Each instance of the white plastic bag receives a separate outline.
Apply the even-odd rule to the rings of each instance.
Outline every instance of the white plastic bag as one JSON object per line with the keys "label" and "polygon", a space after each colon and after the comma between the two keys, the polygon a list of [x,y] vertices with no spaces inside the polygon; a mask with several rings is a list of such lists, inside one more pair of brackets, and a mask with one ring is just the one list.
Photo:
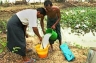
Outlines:
{"label": "white plastic bag", "polygon": [[96,63],[96,49],[94,48],[93,50],[93,48],[89,50],[86,63]]}

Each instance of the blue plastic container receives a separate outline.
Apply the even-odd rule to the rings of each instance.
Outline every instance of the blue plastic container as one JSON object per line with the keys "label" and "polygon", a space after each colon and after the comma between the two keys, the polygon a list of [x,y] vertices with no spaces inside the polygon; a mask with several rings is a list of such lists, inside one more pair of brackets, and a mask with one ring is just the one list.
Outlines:
{"label": "blue plastic container", "polygon": [[71,61],[75,59],[75,57],[71,50],[69,48],[67,44],[65,43],[60,46],[61,50],[67,61]]}

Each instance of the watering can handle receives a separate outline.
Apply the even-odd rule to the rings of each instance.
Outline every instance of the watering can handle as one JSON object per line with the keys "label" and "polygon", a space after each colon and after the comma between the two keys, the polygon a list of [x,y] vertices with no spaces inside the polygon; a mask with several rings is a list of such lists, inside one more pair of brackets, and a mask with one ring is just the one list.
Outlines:
{"label": "watering can handle", "polygon": [[52,30],[56,32],[56,30],[51,28]]}

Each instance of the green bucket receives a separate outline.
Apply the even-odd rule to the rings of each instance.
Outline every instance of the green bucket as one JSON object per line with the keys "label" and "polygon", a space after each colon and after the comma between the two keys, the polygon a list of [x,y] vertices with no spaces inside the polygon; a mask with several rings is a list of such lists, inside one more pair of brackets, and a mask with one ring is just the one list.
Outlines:
{"label": "green bucket", "polygon": [[52,40],[56,40],[57,38],[57,34],[53,29],[49,28],[46,30],[46,34],[49,33],[51,33],[52,34],[50,38]]}

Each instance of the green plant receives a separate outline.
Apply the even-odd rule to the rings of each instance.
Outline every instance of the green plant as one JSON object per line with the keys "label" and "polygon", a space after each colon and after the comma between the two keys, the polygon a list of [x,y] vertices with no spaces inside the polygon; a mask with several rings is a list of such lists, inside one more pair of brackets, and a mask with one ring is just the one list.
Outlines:
{"label": "green plant", "polygon": [[22,48],[18,47],[13,47],[12,53],[13,51],[13,53],[18,51],[18,50]]}
{"label": "green plant", "polygon": [[74,32],[82,34],[84,33],[85,34],[90,32],[90,31],[94,34],[92,35],[96,35],[93,33],[96,32],[96,15],[95,17],[96,13],[96,7],[76,7],[72,8],[68,8],[61,11],[62,12],[61,17],[61,26],[64,27],[71,27],[73,33]]}
{"label": "green plant", "polygon": [[79,49],[89,49],[91,47],[85,47],[81,45],[77,44],[74,42],[73,45],[74,46],[78,48]]}
{"label": "green plant", "polygon": [[1,20],[0,23],[0,33],[2,33],[6,32],[7,21],[5,21]]}
{"label": "green plant", "polygon": [[4,50],[4,48],[5,48],[7,43],[5,38],[2,39],[0,36],[0,52],[1,54]]}

